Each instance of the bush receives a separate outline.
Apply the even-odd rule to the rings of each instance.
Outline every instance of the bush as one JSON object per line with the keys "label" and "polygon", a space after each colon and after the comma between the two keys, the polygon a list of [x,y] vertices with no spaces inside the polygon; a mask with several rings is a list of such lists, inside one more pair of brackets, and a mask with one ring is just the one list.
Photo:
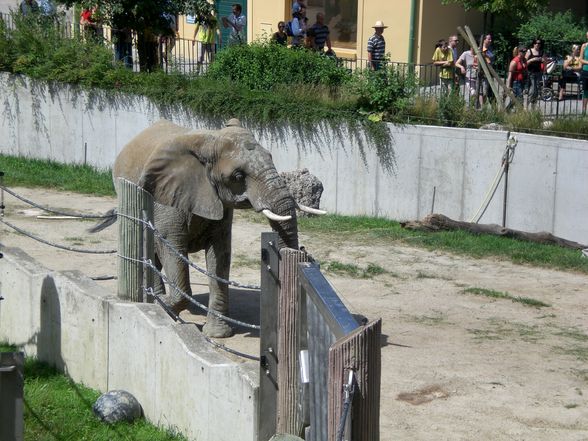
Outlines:
{"label": "bush", "polygon": [[357,71],[354,76],[353,88],[358,97],[358,105],[363,111],[374,112],[383,112],[387,113],[391,116],[406,109],[415,93],[418,83],[415,75],[411,72],[407,70],[405,65],[400,67],[389,64],[385,68],[375,71],[369,70]]}
{"label": "bush", "polygon": [[262,90],[269,91],[280,85],[298,84],[316,86],[321,85],[336,88],[347,82],[351,75],[347,70],[339,66],[334,59],[303,49],[293,49],[264,41],[260,41],[247,45],[236,45],[228,47],[219,53],[207,72],[208,78],[216,80],[226,80],[237,83],[252,90]]}

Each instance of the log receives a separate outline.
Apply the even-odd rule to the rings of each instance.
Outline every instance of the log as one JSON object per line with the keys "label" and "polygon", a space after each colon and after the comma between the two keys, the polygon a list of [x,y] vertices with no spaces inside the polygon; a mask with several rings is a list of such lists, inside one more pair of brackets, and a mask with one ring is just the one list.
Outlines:
{"label": "log", "polygon": [[457,230],[463,230],[475,234],[488,234],[528,241],[542,244],[557,245],[563,247],[582,250],[588,248],[588,245],[585,245],[558,237],[546,232],[528,232],[506,228],[496,224],[480,224],[453,220],[441,214],[434,213],[427,216],[420,221],[417,220],[404,222],[400,222],[401,227],[409,230],[434,232],[438,231]]}

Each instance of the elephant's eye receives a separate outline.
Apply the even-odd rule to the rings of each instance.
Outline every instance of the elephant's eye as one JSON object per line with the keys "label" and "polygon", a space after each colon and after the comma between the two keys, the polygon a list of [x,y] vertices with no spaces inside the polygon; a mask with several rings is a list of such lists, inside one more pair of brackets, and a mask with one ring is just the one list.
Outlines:
{"label": "elephant's eye", "polygon": [[236,181],[241,181],[244,179],[244,175],[242,171],[236,170],[238,171],[233,172],[232,177],[233,180]]}

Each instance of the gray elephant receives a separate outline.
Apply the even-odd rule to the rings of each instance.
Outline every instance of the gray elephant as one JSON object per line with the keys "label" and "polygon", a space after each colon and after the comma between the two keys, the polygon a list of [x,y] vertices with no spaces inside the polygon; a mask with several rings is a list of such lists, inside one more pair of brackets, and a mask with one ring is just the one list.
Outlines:
{"label": "gray elephant", "polygon": [[[163,120],[144,130],[124,147],[116,159],[113,170],[113,180],[122,177],[141,186],[155,197],[154,224],[162,236],[184,255],[204,249],[208,272],[224,279],[229,279],[231,255],[231,236],[233,208],[251,208],[266,215],[273,230],[279,232],[279,246],[298,249],[298,236],[296,208],[320,214],[321,212],[297,204],[276,170],[270,153],[257,142],[251,132],[241,126],[238,120],[232,119],[219,131],[193,131]],[[188,265],[159,241],[155,241],[156,267],[163,268],[167,278],[185,293],[191,294]],[[209,277],[209,309],[227,316],[229,304],[227,285]],[[233,334],[228,324],[209,312],[203,330],[206,335],[214,337],[227,337]],[[176,314],[186,308],[190,301],[171,288],[165,297],[165,302]],[[156,294],[161,295],[165,292],[162,281],[156,283]]]}

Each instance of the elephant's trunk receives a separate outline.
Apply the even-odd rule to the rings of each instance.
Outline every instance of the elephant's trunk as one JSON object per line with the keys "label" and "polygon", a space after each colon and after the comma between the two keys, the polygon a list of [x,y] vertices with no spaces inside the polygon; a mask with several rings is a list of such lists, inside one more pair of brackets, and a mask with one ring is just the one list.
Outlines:
{"label": "elephant's trunk", "polygon": [[294,199],[288,193],[288,195],[280,199],[272,204],[271,209],[275,214],[286,216],[291,216],[291,219],[286,221],[269,221],[271,228],[279,234],[279,248],[288,247],[298,250],[298,233],[296,212]]}

